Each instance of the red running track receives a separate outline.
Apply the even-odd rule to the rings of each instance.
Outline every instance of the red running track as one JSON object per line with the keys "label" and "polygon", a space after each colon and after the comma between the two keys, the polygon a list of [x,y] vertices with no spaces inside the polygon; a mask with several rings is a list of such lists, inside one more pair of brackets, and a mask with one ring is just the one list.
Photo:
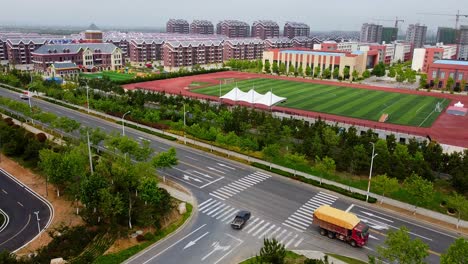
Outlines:
{"label": "red running track", "polygon": [[[220,79],[233,78],[240,80],[255,78],[267,78],[331,85],[384,91],[437,97],[449,99],[451,105],[459,101],[468,106],[468,96],[460,95],[445,94],[394,88],[389,88],[351,83],[304,79],[294,77],[276,76],[261,74],[255,74],[231,71],[208,74],[198,75],[155,81],[144,82],[126,85],[124,85],[125,90],[142,89],[163,92],[170,94],[188,96],[199,99],[205,99],[214,101],[218,101],[219,97],[203,95],[191,92],[189,86],[193,82],[204,82],[210,84],[205,86],[219,85]],[[372,128],[423,136],[429,135],[433,139],[440,143],[468,148],[468,116],[463,117],[450,115],[443,111],[430,128],[425,128],[392,124],[341,116],[289,108],[277,106],[274,106],[271,110],[285,113],[317,118],[318,117],[331,121]],[[223,100],[223,103],[234,105],[252,106],[246,103],[238,103],[228,100]],[[253,106],[259,109],[269,110],[268,107],[261,105]]]}

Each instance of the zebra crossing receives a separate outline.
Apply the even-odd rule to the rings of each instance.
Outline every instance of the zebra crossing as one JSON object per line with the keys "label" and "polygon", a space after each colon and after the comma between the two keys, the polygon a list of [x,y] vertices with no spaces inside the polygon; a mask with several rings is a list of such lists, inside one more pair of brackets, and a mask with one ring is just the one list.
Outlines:
{"label": "zebra crossing", "polygon": [[[288,228],[268,221],[260,218],[253,215],[242,229],[242,232],[244,232],[255,239],[262,240],[265,238],[274,238],[284,244],[286,248],[298,248],[305,238],[302,237],[293,230]],[[240,210],[213,198],[209,198],[200,204],[198,208],[200,212],[220,221],[225,224],[229,224],[235,216]]]}
{"label": "zebra crossing", "polygon": [[330,205],[334,203],[338,198],[338,197],[326,193],[320,192],[314,196],[308,201],[304,204],[298,209],[282,223],[283,225],[291,228],[299,232],[304,232],[312,223],[312,219],[313,219],[312,215],[315,210],[322,205]]}
{"label": "zebra crossing", "polygon": [[271,177],[270,175],[258,171],[248,175],[229,184],[209,193],[212,196],[223,201],[239,193],[240,192],[245,190],[252,186],[261,182]]}

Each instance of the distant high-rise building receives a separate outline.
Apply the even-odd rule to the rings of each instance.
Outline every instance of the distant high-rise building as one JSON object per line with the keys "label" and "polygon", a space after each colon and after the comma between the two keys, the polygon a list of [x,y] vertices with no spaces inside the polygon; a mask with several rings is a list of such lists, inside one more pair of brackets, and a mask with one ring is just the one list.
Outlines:
{"label": "distant high-rise building", "polygon": [[382,42],[389,43],[390,43],[397,40],[398,30],[398,28],[392,27],[383,27],[382,32]]}
{"label": "distant high-rise building", "polygon": [[197,34],[214,34],[214,26],[212,23],[212,22],[205,20],[195,20],[191,23],[190,28],[190,33]]}
{"label": "distant high-rise building", "polygon": [[416,24],[410,24],[407,31],[406,36],[406,41],[412,44],[414,48],[422,48],[426,41],[427,26],[421,25],[418,23]]}
{"label": "distant high-rise building", "polygon": [[174,33],[189,34],[189,24],[186,20],[180,19],[171,19],[167,22],[166,27],[166,32],[169,33]]}
{"label": "distant high-rise building", "polygon": [[269,20],[258,20],[260,21],[256,21],[253,23],[251,33],[252,37],[257,37],[264,40],[268,38],[278,38],[279,36],[279,26],[276,22]]}
{"label": "distant high-rise building", "polygon": [[310,28],[307,24],[303,23],[293,22],[286,22],[284,26],[284,30],[283,35],[288,38],[292,39],[296,37],[300,37],[302,36],[309,37],[310,33]]}
{"label": "distant high-rise building", "polygon": [[456,31],[454,28],[442,27],[438,27],[437,35],[436,38],[436,42],[438,43],[451,44],[455,44],[456,42]]}
{"label": "distant high-rise building", "polygon": [[370,42],[381,43],[382,41],[382,36],[383,26],[381,25],[365,23],[361,26],[360,42]]}
{"label": "distant high-rise building", "polygon": [[461,27],[460,25],[459,36],[459,43],[458,59],[463,60],[468,60],[468,25],[462,25]]}
{"label": "distant high-rise building", "polygon": [[250,37],[250,27],[246,22],[235,20],[222,20],[224,21],[220,21],[217,25],[217,29],[216,31],[218,35],[224,35],[230,38],[241,38]]}

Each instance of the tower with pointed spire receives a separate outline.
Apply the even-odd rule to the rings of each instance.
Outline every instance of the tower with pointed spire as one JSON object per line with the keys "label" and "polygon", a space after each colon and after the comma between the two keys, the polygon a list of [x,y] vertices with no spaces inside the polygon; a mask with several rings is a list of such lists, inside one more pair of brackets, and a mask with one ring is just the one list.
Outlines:
{"label": "tower with pointed spire", "polygon": [[85,37],[83,42],[90,43],[102,43],[103,35],[102,31],[93,23],[92,23],[84,33]]}

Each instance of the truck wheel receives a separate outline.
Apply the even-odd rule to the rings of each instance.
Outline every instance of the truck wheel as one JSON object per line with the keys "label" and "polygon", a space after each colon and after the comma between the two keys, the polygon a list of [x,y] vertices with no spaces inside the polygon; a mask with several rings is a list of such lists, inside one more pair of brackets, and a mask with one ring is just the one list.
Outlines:
{"label": "truck wheel", "polygon": [[356,241],[352,240],[351,239],[351,243],[350,241],[351,246],[356,247],[357,246]]}
{"label": "truck wheel", "polygon": [[327,235],[327,230],[326,230],[322,228],[320,230],[320,234],[323,236]]}
{"label": "truck wheel", "polygon": [[330,239],[334,239],[335,235],[333,232],[328,232],[328,236]]}

